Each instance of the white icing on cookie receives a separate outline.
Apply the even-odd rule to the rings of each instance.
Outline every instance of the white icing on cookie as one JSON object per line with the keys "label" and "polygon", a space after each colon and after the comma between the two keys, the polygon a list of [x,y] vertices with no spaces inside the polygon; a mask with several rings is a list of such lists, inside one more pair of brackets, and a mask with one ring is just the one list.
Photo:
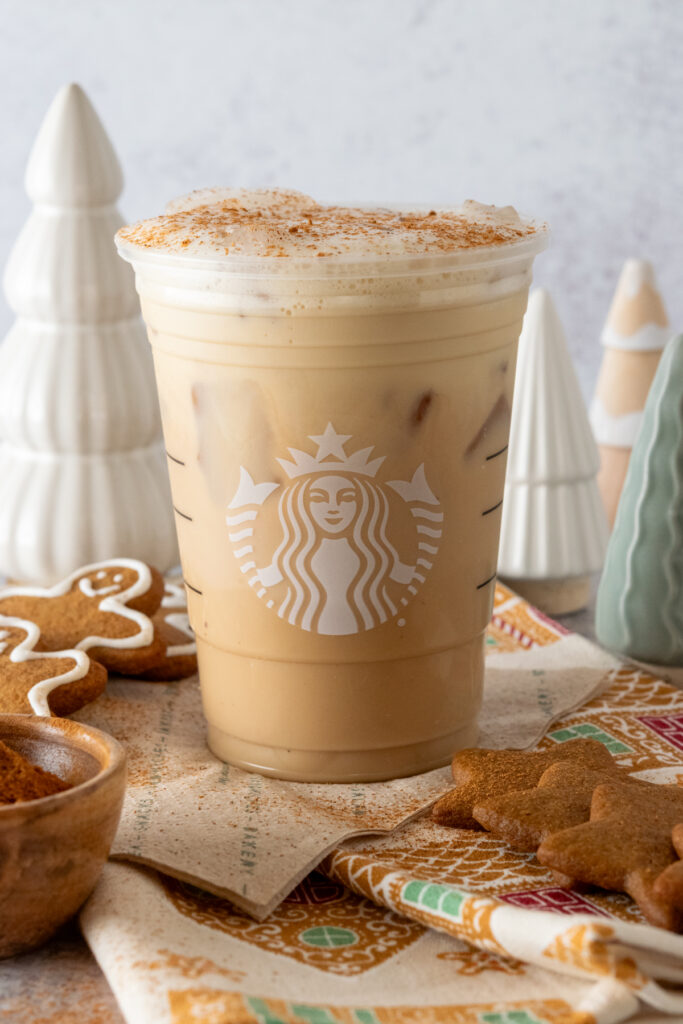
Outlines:
{"label": "white icing on cookie", "polygon": [[[0,626],[24,630],[27,635],[11,652],[9,660],[14,663],[20,663],[32,660],[53,659],[69,659],[75,662],[73,669],[56,676],[40,681],[29,690],[27,697],[34,714],[45,717],[51,717],[48,699],[51,692],[65,684],[84,678],[90,669],[90,658],[81,650],[72,649],[52,652],[36,652],[34,649],[40,637],[39,627],[31,621],[0,614]],[[0,637],[5,638],[10,634],[6,630],[1,630]],[[8,644],[3,644],[0,651],[5,649]]]}
{"label": "white icing on cookie", "polygon": [[184,584],[165,581],[165,593],[161,607],[165,609],[174,609],[175,611],[163,616],[166,622],[189,638],[189,642],[185,644],[172,645],[167,648],[166,654],[167,658],[178,656],[191,656],[196,655],[196,644],[193,631],[187,613],[187,596]]}
{"label": "white icing on cookie", "polygon": [[[84,651],[97,646],[112,648],[133,649],[150,645],[153,641],[154,629],[150,618],[142,613],[126,606],[126,602],[143,594],[150,589],[152,581],[151,571],[145,563],[134,559],[119,558],[84,566],[50,588],[23,586],[8,586],[0,590],[0,600],[15,596],[24,596],[46,598],[62,596],[69,592],[75,582],[79,581],[79,588],[87,597],[95,599],[104,594],[98,605],[101,611],[117,614],[137,624],[140,630],[132,636],[116,638],[95,635],[86,637],[76,645],[77,650]],[[137,573],[137,578],[130,587],[123,589],[106,587],[99,591],[93,588],[91,580],[79,580],[85,574],[95,575],[95,579],[104,579],[107,571],[119,567],[128,568]]]}
{"label": "white icing on cookie", "polygon": [[164,616],[166,622],[173,627],[182,633],[191,638],[191,641],[185,644],[171,645],[167,648],[166,657],[170,658],[175,656],[196,655],[196,643],[194,639],[194,635],[189,622],[189,618],[186,612],[179,611],[168,614]]}
{"label": "white icing on cookie", "polygon": [[95,598],[99,596],[105,596],[109,594],[120,592],[120,587],[117,583],[108,587],[103,587],[96,590],[89,579],[84,579],[79,581],[79,588],[84,595],[89,598]]}
{"label": "white icing on cookie", "polygon": [[164,608],[177,608],[179,609],[187,607],[187,596],[184,584],[179,584],[169,581],[165,581],[165,592],[161,606]]}

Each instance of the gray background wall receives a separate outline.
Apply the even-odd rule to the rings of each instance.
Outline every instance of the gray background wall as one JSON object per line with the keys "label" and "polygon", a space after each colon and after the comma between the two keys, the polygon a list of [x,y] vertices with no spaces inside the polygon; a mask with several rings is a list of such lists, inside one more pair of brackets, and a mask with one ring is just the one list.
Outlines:
{"label": "gray background wall", "polygon": [[[88,90],[116,145],[128,180],[121,210],[131,219],[159,211],[167,198],[199,186],[219,183],[297,187],[323,199],[446,202],[468,198],[515,206],[548,219],[554,230],[553,248],[537,262],[537,281],[551,288],[563,318],[584,391],[590,393],[600,356],[597,338],[622,260],[633,254],[653,259],[673,322],[683,327],[683,7],[675,0],[327,0],[3,0],[0,4],[0,125],[4,149],[0,165],[0,264],[30,209],[21,181],[32,138],[56,89],[66,81],[77,80]],[[5,303],[0,308],[0,336],[12,321]]]}

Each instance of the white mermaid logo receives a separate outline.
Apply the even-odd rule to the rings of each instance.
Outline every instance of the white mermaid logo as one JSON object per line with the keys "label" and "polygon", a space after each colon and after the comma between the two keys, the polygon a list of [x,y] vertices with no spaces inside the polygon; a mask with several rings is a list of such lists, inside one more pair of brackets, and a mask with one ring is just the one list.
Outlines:
{"label": "white mermaid logo", "polygon": [[[444,518],[438,500],[427,483],[424,464],[419,465],[410,481],[392,480],[382,484],[375,479],[384,457],[369,459],[374,447],[365,448],[348,455],[344,450],[352,435],[338,434],[329,422],[322,435],[309,435],[318,448],[316,455],[289,447],[292,460],[276,459],[292,481],[284,486],[273,482],[255,483],[248,471],[241,466],[239,485],[229,505],[226,519],[234,555],[251,588],[285,621],[304,630],[326,635],[348,635],[371,629],[396,616],[423,583],[437,553]],[[278,520],[282,533],[269,565],[257,567],[252,540],[262,506],[278,489]],[[406,504],[415,533],[411,563],[404,562],[391,538],[390,522],[396,495]]]}

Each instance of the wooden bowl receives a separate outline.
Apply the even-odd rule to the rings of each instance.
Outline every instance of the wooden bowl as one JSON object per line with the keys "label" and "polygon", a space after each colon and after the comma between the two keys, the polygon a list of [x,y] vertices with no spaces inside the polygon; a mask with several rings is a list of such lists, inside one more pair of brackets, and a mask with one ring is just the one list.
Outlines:
{"label": "wooden bowl", "polygon": [[116,740],[97,729],[70,720],[22,715],[0,715],[0,740],[41,767],[56,774],[73,788],[36,800],[0,806],[0,958],[9,957],[42,944],[78,910],[93,889],[109,853],[121,814],[126,778],[126,757],[124,749]]}

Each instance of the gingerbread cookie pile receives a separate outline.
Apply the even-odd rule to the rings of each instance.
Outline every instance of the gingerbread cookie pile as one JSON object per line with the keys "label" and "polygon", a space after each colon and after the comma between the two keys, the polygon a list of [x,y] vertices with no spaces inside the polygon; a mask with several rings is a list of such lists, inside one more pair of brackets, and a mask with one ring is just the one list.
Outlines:
{"label": "gingerbread cookie pile", "polygon": [[103,692],[110,672],[156,682],[183,678],[196,672],[196,645],[188,623],[183,588],[166,583],[158,571],[135,559],[119,559],[85,566],[51,588],[10,586],[0,589],[0,713],[71,714]]}
{"label": "gingerbread cookie pile", "polygon": [[552,870],[562,886],[593,885],[630,894],[649,923],[675,931],[683,931],[683,787],[655,784],[632,778],[617,764],[602,743],[589,739],[576,739],[546,750],[531,752],[511,750],[462,750],[455,755],[452,766],[456,787],[434,805],[431,816],[440,825],[465,829],[486,829],[517,850],[535,852],[539,862]]}

